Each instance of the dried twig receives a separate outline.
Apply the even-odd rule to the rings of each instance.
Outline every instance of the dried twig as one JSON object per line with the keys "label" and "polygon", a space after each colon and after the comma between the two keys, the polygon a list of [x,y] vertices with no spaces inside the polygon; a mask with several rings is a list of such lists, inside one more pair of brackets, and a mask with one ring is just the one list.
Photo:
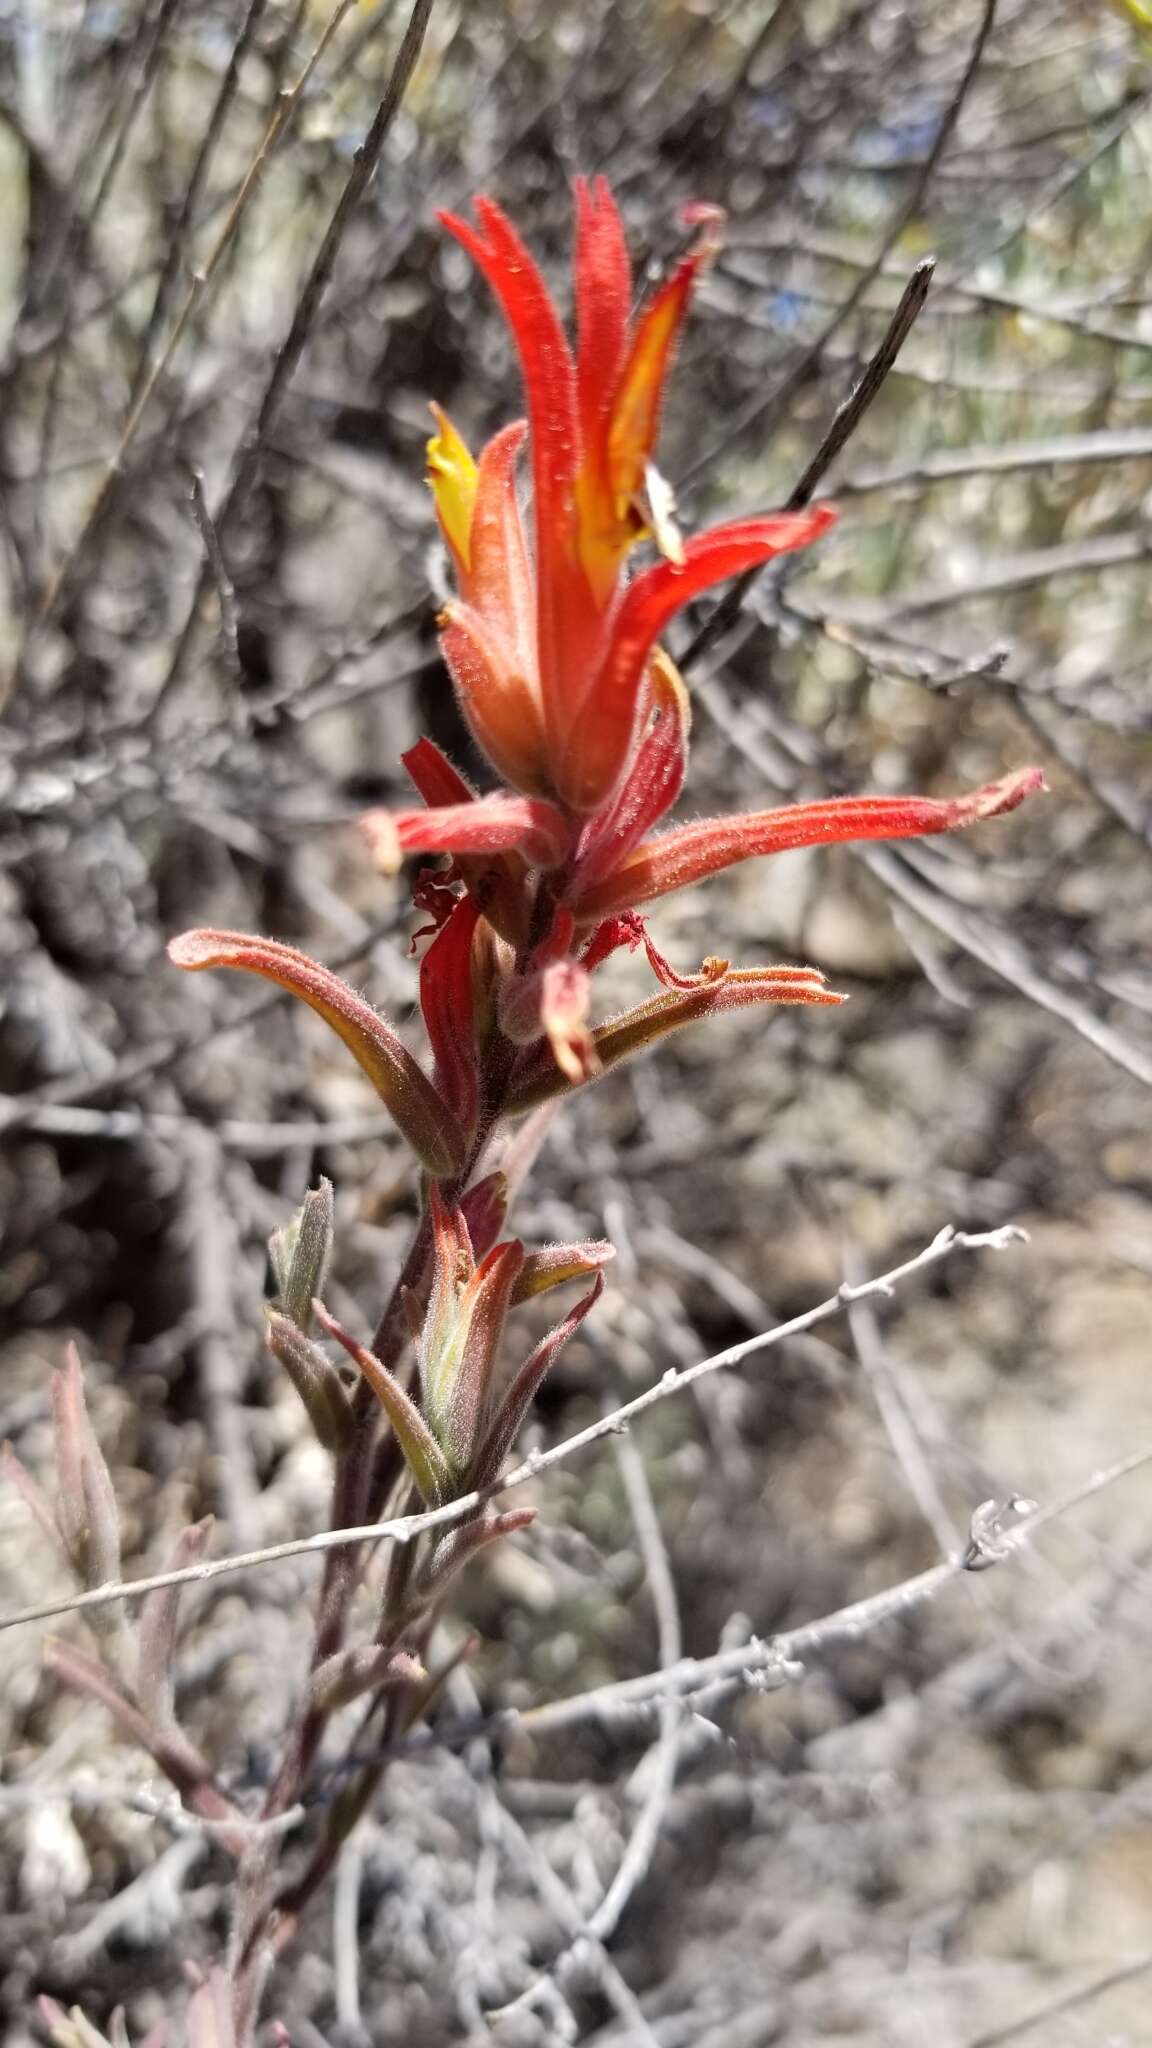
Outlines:
{"label": "dried twig", "polygon": [[485,1500],[517,1488],[570,1457],[623,1430],[639,1415],[708,1375],[731,1367],[839,1314],[852,1300],[890,1296],[903,1281],[958,1252],[1001,1251],[1027,1239],[1014,1225],[981,1233],[964,1233],[946,1225],[928,1245],[910,1259],[858,1287],[843,1286],[822,1302],[770,1330],[737,1343],[684,1370],[671,1369],[653,1386],[547,1452],[532,1454],[501,1482],[484,1493],[475,1492],[426,1513],[353,1528],[335,1529],[172,1572],[105,1586],[0,1616],[1,1629],[124,1599],[135,1600],[150,1591],[175,1584],[198,1583],[296,1556],[316,1555],[351,1544],[384,1541],[407,1543],[430,1529],[457,1522],[471,1515]]}
{"label": "dried twig", "polygon": [[742,1679],[782,1686],[802,1676],[802,1661],[836,1642],[858,1640],[888,1622],[914,1612],[967,1572],[1007,1561],[1044,1528],[1152,1461],[1152,1447],[1145,1447],[1099,1472],[1044,1507],[1021,1514],[1015,1499],[1002,1504],[989,1503],[972,1518],[975,1531],[965,1552],[910,1579],[797,1628],[701,1659],[685,1659],[669,1670],[599,1687],[589,1692],[542,1705],[517,1717],[536,1734],[639,1711],[650,1713],[663,1694],[685,1699],[719,1684]]}
{"label": "dried twig", "polygon": [[[939,164],[947,150],[979,71],[995,20],[999,0],[984,0],[975,36],[955,88],[941,118],[932,145],[886,231],[880,249],[837,308],[823,330],[793,366],[779,387],[766,397],[758,395],[739,411],[717,442],[703,452],[682,480],[686,484],[705,471],[729,445],[755,427],[769,432],[820,363],[826,348],[857,311],[884,265],[898,245],[908,225],[919,214]],[[920,309],[918,304],[904,326],[905,336]]]}
{"label": "dried twig", "polygon": [[[637,1772],[647,1783],[642,1805],[614,1875],[598,1905],[549,1965],[501,2014],[502,2019],[539,2001],[543,1981],[561,1975],[567,1963],[589,1942],[598,1945],[611,1940],[632,1897],[649,1870],[674,1786],[681,1743],[682,1711],[678,1697],[663,1691],[658,1700],[659,1735]],[[615,1449],[657,1619],[660,1670],[665,1673],[680,1661],[682,1638],[679,1608],[667,1553],[644,1463],[630,1438],[618,1439]]]}
{"label": "dried twig", "polygon": [[[818,484],[839,453],[846,446],[884,384],[926,300],[935,268],[933,259],[925,259],[916,265],[880,342],[846,400],[839,406],[827,431],[785,503],[788,510],[801,510],[811,502]],[[694,667],[737,621],[748,593],[762,573],[754,569],[739,577],[715,608],[686,651],[680,666],[687,672]],[[824,338],[830,339],[838,320]]]}
{"label": "dried twig", "polygon": [[[870,1303],[858,1299],[847,1306],[848,1328],[859,1362],[869,1381],[885,1431],[920,1513],[935,1537],[943,1557],[953,1555],[960,1539],[959,1529],[947,1507],[916,1430],[898,1374],[884,1346],[876,1316]],[[855,1260],[846,1261],[846,1279],[857,1277]]]}
{"label": "dried twig", "polygon": [[[286,394],[306,347],[353,216],[375,177],[387,140],[404,99],[424,41],[434,0],[414,0],[403,36],[371,124],[360,145],[299,296],[288,331],[268,378],[252,430],[245,438],[225,497],[216,518],[216,530],[226,542],[247,507],[267,444],[277,428]],[[201,573],[185,626],[174,648],[168,670],[152,706],[152,718],[159,718],[182,680],[195,642],[203,598],[211,584],[207,567]],[[341,0],[333,26],[340,20],[353,0]]]}
{"label": "dried twig", "polygon": [[312,76],[354,0],[338,0],[294,85],[280,97],[259,147],[236,194],[209,254],[193,275],[188,290],[164,344],[139,387],[113,452],[76,539],[59,565],[42,598],[35,624],[40,629],[54,617],[108,510],[129,453],[159,385],[225,260],[272,153],[284,140]]}
{"label": "dried twig", "polygon": [[1152,1971],[1152,1952],[1129,1963],[1096,1976],[1087,1984],[1047,2002],[1033,2013],[1002,2026],[998,2026],[970,2040],[966,2048],[1001,2048],[1001,2044],[1016,2040],[1038,2027],[1046,2026],[1063,2015],[1078,2010],[1118,1985],[1129,1982]]}

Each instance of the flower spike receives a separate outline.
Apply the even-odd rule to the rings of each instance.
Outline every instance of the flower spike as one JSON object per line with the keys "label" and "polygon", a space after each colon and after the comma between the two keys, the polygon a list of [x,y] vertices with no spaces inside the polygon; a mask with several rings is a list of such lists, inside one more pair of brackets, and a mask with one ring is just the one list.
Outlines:
{"label": "flower spike", "polygon": [[[511,787],[528,796],[551,796],[581,820],[608,802],[627,771],[645,721],[645,678],[654,643],[673,615],[703,589],[817,537],[832,521],[828,508],[740,523],[683,543],[672,519],[673,494],[652,466],[666,377],[693,288],[716,247],[717,210],[697,208],[698,243],[634,318],[630,315],[631,269],[619,214],[605,181],[576,184],[575,284],[578,345],[575,358],[540,272],[501,210],[484,196],[474,202],[478,227],[447,214],[442,222],[472,256],[500,302],[517,344],[527,393],[534,487],[534,555],[528,554],[515,493],[514,465],[523,427],[505,427],[476,462],[444,414],[429,448],[429,470],[441,525],[456,564],[459,597],[442,614],[442,645],[463,712],[479,745]],[[639,540],[651,536],[667,559],[624,588],[625,561]]]}

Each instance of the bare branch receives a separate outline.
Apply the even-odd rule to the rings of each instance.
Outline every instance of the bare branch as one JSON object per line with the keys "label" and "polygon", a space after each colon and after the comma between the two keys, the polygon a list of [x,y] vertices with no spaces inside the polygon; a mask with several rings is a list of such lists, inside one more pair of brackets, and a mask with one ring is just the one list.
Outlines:
{"label": "bare branch", "polygon": [[521,1486],[556,1465],[625,1428],[642,1413],[712,1373],[731,1368],[839,1314],[850,1301],[891,1296],[902,1282],[958,1252],[1001,1251],[1026,1240],[1026,1234],[1011,1225],[980,1233],[957,1232],[950,1224],[912,1258],[857,1287],[842,1286],[823,1302],[767,1332],[753,1336],[683,1370],[671,1369],[647,1390],[546,1453],[532,1453],[509,1476],[485,1492],[475,1492],[426,1513],[353,1528],[336,1529],[166,1573],[97,1588],[0,1616],[0,1630],[123,1599],[132,1600],[174,1584],[199,1583],[297,1556],[315,1555],[352,1544],[385,1541],[408,1543],[426,1531],[466,1519],[488,1500]]}
{"label": "bare branch", "polygon": [[968,2048],[1001,2048],[1001,2044],[1016,2040],[1040,2026],[1046,2026],[1054,2019],[1081,2008],[1114,1987],[1152,1972],[1152,1953],[1148,1953],[1132,1962],[1094,1977],[1089,1983],[1050,2001],[1030,2015],[983,2033],[968,2043]]}
{"label": "bare branch", "polygon": [[609,1721],[622,1713],[652,1712],[662,1697],[686,1698],[734,1680],[751,1679],[759,1685],[782,1686],[803,1676],[803,1661],[835,1642],[858,1640],[888,1622],[914,1612],[967,1573],[1009,1560],[1041,1530],[1152,1461],[1152,1446],[1147,1446],[1101,1471],[1042,1508],[1019,1513],[1020,1502],[988,1503],[973,1516],[974,1533],[965,1552],[898,1584],[777,1636],[726,1649],[706,1659],[684,1659],[667,1671],[650,1673],[531,1709],[516,1718],[535,1733],[551,1732],[592,1719]]}

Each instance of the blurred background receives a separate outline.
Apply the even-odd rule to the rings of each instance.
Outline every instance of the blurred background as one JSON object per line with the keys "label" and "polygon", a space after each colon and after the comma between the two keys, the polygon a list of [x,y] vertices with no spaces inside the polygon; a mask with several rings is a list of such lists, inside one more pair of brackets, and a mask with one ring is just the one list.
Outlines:
{"label": "blurred background", "polygon": [[[399,750],[425,729],[468,764],[433,632],[444,568],[421,471],[431,398],[479,437],[521,408],[515,365],[485,289],[433,218],[483,188],[509,208],[567,304],[572,175],[610,175],[645,279],[682,247],[685,202],[723,206],[729,229],[680,353],[660,453],[689,527],[784,501],[876,346],[917,261],[936,256],[934,285],[890,376],[821,488],[843,511],[831,540],[759,580],[692,665],[696,729],[686,816],[867,788],[948,793],[1036,760],[1053,794],[960,840],[789,854],[657,907],[653,935],[685,972],[707,955],[812,961],[853,998],[841,1012],[727,1019],[606,1080],[558,1121],[519,1218],[524,1236],[611,1235],[620,1253],[605,1300],[550,1382],[531,1440],[552,1443],[662,1375],[914,1254],[941,1227],[1024,1226],[1031,1246],[950,1263],[654,1413],[636,1432],[690,1655],[812,1619],[955,1551],[986,1498],[1053,1498],[1151,1437],[1152,701],[1147,653],[1152,463],[1152,28],[1137,0],[909,0],[434,0],[402,99],[394,72],[410,10],[263,0],[12,0],[0,8],[0,1087],[0,1435],[47,1475],[49,1371],[75,1335],[122,1504],[129,1570],[153,1567],[182,1521],[213,1512],[220,1551],[309,1532],[326,1514],[325,1463],[260,1335],[266,1239],[322,1171],[337,1185],[336,1310],[362,1328],[388,1288],[414,1213],[404,1154],[357,1071],[310,1017],[229,976],[178,977],[164,941],[188,923],[256,928],[307,947],[410,1026],[415,986],[404,885],[376,875],[353,827],[359,809],[400,796]],[[652,1670],[661,1652],[634,1477],[609,1445],[538,1484],[539,1524],[465,1577],[445,1639],[477,1638],[437,1742],[397,1762],[335,1890],[279,1970],[269,2008],[296,2044],[654,2042],[666,2048],[1136,2045],[1152,2036],[1152,1726],[1148,1714],[1150,1481],[1138,1473],[1055,1526],[1027,1556],[848,1646],[829,1647],[787,1691],[731,1687],[690,1725],[653,1853],[600,1965],[572,1958],[491,2032],[482,2015],[531,1987],[568,1939],[554,1884],[586,1915],[611,1879],[650,1788],[654,1720],[596,1715],[465,1744],[450,1726]],[[41,1673],[41,1630],[5,1636],[0,1683],[0,2000],[7,2040],[37,2040],[36,1992],[146,2026],[221,1941],[224,1864],[205,1835],[178,1831],[150,1765]],[[314,1566],[300,1562],[207,1587],[189,1609],[181,1711],[232,1787],[258,1797],[301,1654]],[[0,1493],[0,1607],[52,1597],[64,1584],[13,1491]]]}

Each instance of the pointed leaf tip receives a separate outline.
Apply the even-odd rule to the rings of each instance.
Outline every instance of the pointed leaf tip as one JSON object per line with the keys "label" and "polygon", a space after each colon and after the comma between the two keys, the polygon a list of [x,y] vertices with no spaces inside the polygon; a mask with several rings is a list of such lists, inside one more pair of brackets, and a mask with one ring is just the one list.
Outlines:
{"label": "pointed leaf tip", "polygon": [[295,1216],[269,1238],[269,1252],[282,1307],[291,1320],[306,1334],[310,1327],[312,1297],[323,1294],[332,1247],[334,1220],[334,1199],[332,1183],[321,1175],[318,1188],[309,1190]]}
{"label": "pointed leaf tip", "polygon": [[583,924],[628,910],[699,881],[747,859],[819,845],[932,836],[1004,815],[1046,787],[1043,771],[1033,765],[954,798],[890,795],[847,796],[688,823],[642,841],[627,857],[584,892],[575,907]]}
{"label": "pointed leaf tip", "polygon": [[615,1247],[606,1240],[587,1240],[576,1243],[547,1245],[527,1255],[512,1295],[512,1306],[516,1306],[536,1296],[574,1279],[585,1278],[597,1272],[616,1257]]}
{"label": "pointed leaf tip", "polygon": [[965,814],[956,818],[957,823],[977,822],[1007,814],[1015,809],[1031,795],[1049,792],[1043,768],[1030,766],[1009,774],[976,790],[968,797],[955,800],[957,811]]}

